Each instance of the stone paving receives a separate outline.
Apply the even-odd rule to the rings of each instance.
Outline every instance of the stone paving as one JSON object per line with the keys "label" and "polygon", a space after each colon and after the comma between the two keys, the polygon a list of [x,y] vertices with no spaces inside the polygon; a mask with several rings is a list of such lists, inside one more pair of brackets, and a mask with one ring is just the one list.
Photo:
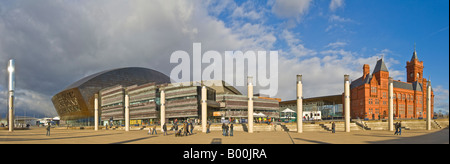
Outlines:
{"label": "stone paving", "polygon": [[403,130],[401,136],[393,135],[393,132],[385,131],[353,131],[349,133],[339,131],[334,134],[328,131],[306,132],[301,133],[280,131],[274,132],[255,132],[252,134],[240,131],[235,131],[233,137],[225,137],[221,135],[221,132],[217,131],[207,134],[197,131],[192,136],[176,137],[172,131],[165,137],[160,131],[157,135],[147,135],[148,130],[134,130],[127,132],[123,130],[102,130],[96,131],[87,129],[83,130],[73,130],[51,129],[51,136],[46,136],[46,130],[42,127],[40,128],[34,127],[29,130],[15,130],[13,133],[6,130],[0,130],[0,144],[449,144],[449,132],[448,128],[428,131],[424,130]]}

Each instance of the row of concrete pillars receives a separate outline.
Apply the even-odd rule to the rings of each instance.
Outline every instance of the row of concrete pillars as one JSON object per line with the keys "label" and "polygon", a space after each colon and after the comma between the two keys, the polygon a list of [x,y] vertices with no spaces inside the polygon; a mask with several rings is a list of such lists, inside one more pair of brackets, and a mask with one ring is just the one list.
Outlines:
{"label": "row of concrete pillars", "polygon": [[[297,132],[302,134],[303,130],[303,111],[302,106],[303,92],[302,75],[297,75]],[[345,128],[345,132],[350,132],[350,84],[349,75],[344,75],[344,112]],[[253,133],[253,79],[250,75],[247,79],[248,91],[247,90],[248,100],[248,133]],[[388,104],[389,108],[389,117],[388,121],[389,131],[394,131],[393,114],[393,79],[389,78],[388,90],[389,100]],[[207,102],[206,98],[207,90],[205,86],[202,86],[201,93],[201,106],[202,114],[201,118],[202,126],[202,132],[206,133],[207,115]],[[429,80],[427,83],[427,116],[426,129],[431,131],[431,84]],[[160,111],[161,129],[165,122],[165,94],[164,90],[160,90],[161,106]],[[125,94],[125,131],[129,131],[130,127],[129,122],[130,122],[129,113],[129,96]],[[98,95],[95,95],[94,105],[95,113],[95,130],[98,130]]]}

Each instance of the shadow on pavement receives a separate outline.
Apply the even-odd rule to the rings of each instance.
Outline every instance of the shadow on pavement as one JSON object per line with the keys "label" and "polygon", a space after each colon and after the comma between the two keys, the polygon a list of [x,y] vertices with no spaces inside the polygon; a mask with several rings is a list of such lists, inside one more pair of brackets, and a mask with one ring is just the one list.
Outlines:
{"label": "shadow on pavement", "polygon": [[138,141],[151,138],[155,137],[156,136],[152,136],[148,137],[145,137],[133,139],[119,142],[111,143],[112,144],[125,144],[126,143]]}
{"label": "shadow on pavement", "polygon": [[409,137],[401,137],[397,139],[378,141],[370,141],[367,143],[374,144],[449,144],[449,129],[447,128],[436,132],[423,135],[419,136]]}
{"label": "shadow on pavement", "polygon": [[220,138],[213,138],[213,141],[212,139],[211,144],[222,144],[222,139]]}

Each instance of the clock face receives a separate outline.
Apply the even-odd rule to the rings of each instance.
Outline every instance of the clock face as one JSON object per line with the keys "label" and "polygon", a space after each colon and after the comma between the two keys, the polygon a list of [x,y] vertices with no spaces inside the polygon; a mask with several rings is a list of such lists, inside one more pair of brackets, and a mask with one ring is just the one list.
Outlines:
{"label": "clock face", "polygon": [[410,73],[410,77],[413,77],[413,73]]}
{"label": "clock face", "polygon": [[419,78],[420,76],[419,75],[421,74],[417,73],[417,77]]}

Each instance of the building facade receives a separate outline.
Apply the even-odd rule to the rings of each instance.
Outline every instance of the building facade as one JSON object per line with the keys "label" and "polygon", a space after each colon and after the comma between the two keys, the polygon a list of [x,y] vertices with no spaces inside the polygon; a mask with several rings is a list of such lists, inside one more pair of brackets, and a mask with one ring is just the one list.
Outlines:
{"label": "building facade", "polygon": [[[388,119],[388,93],[389,71],[384,62],[384,58],[377,61],[377,63],[371,75],[369,64],[364,64],[363,69],[363,75],[359,78],[351,82],[350,89],[350,94],[351,102],[350,106],[351,114],[351,118],[359,118],[367,120],[378,119]],[[426,118],[426,106],[427,80],[423,75],[423,61],[419,61],[416,50],[414,50],[411,60],[406,62],[407,81],[403,82],[398,80],[393,80],[394,118],[399,119],[422,119]],[[434,98],[434,94],[432,90],[431,95],[431,115],[433,118]]]}
{"label": "building facade", "polygon": [[[340,94],[336,95],[331,95],[318,97],[306,98],[302,99],[303,101],[303,114],[304,120],[333,120],[338,119],[338,120],[343,118],[343,102]],[[283,101],[279,103],[279,111],[281,115],[280,120],[295,120],[297,109],[297,100],[290,100],[288,101]],[[283,113],[282,111],[286,109],[290,109],[294,111],[294,113]],[[319,115],[319,117],[314,117],[315,115]],[[314,119],[307,119],[309,118],[316,118]]]}
{"label": "building facade", "polygon": [[[125,95],[129,96],[130,125],[149,125],[159,123],[161,118],[161,92],[164,91],[165,97],[165,116],[166,122],[173,122],[176,120],[180,122],[188,120],[199,122],[202,114],[201,105],[201,94],[202,84],[199,82],[188,82],[184,83],[166,83],[157,85],[154,83],[128,86],[118,85],[102,89],[98,92],[99,98],[99,109],[101,124],[105,126],[108,125],[125,125]],[[214,81],[211,86],[206,86],[207,118],[212,122],[234,121],[241,122],[246,122],[247,118],[248,98],[233,87],[228,85],[223,81]],[[279,118],[279,111],[278,113],[279,103],[277,99],[259,97],[254,99],[254,111],[266,115],[263,117]]]}
{"label": "building facade", "polygon": [[[56,111],[61,118],[61,124],[68,124],[78,126],[86,126],[93,125],[94,121],[94,94],[97,94],[100,90],[120,85],[125,86],[136,85],[134,84],[140,85],[154,82],[155,84],[170,83],[170,78],[167,76],[157,71],[151,69],[136,67],[128,67],[124,68],[113,69],[100,72],[90,75],[79,80],[70,85],[63,90],[52,97],[52,101]],[[123,98],[116,97],[118,94],[111,93],[114,98],[106,101],[105,103],[111,103],[109,107],[111,108],[115,108],[123,104]],[[111,92],[118,92],[119,90],[112,88]]]}

